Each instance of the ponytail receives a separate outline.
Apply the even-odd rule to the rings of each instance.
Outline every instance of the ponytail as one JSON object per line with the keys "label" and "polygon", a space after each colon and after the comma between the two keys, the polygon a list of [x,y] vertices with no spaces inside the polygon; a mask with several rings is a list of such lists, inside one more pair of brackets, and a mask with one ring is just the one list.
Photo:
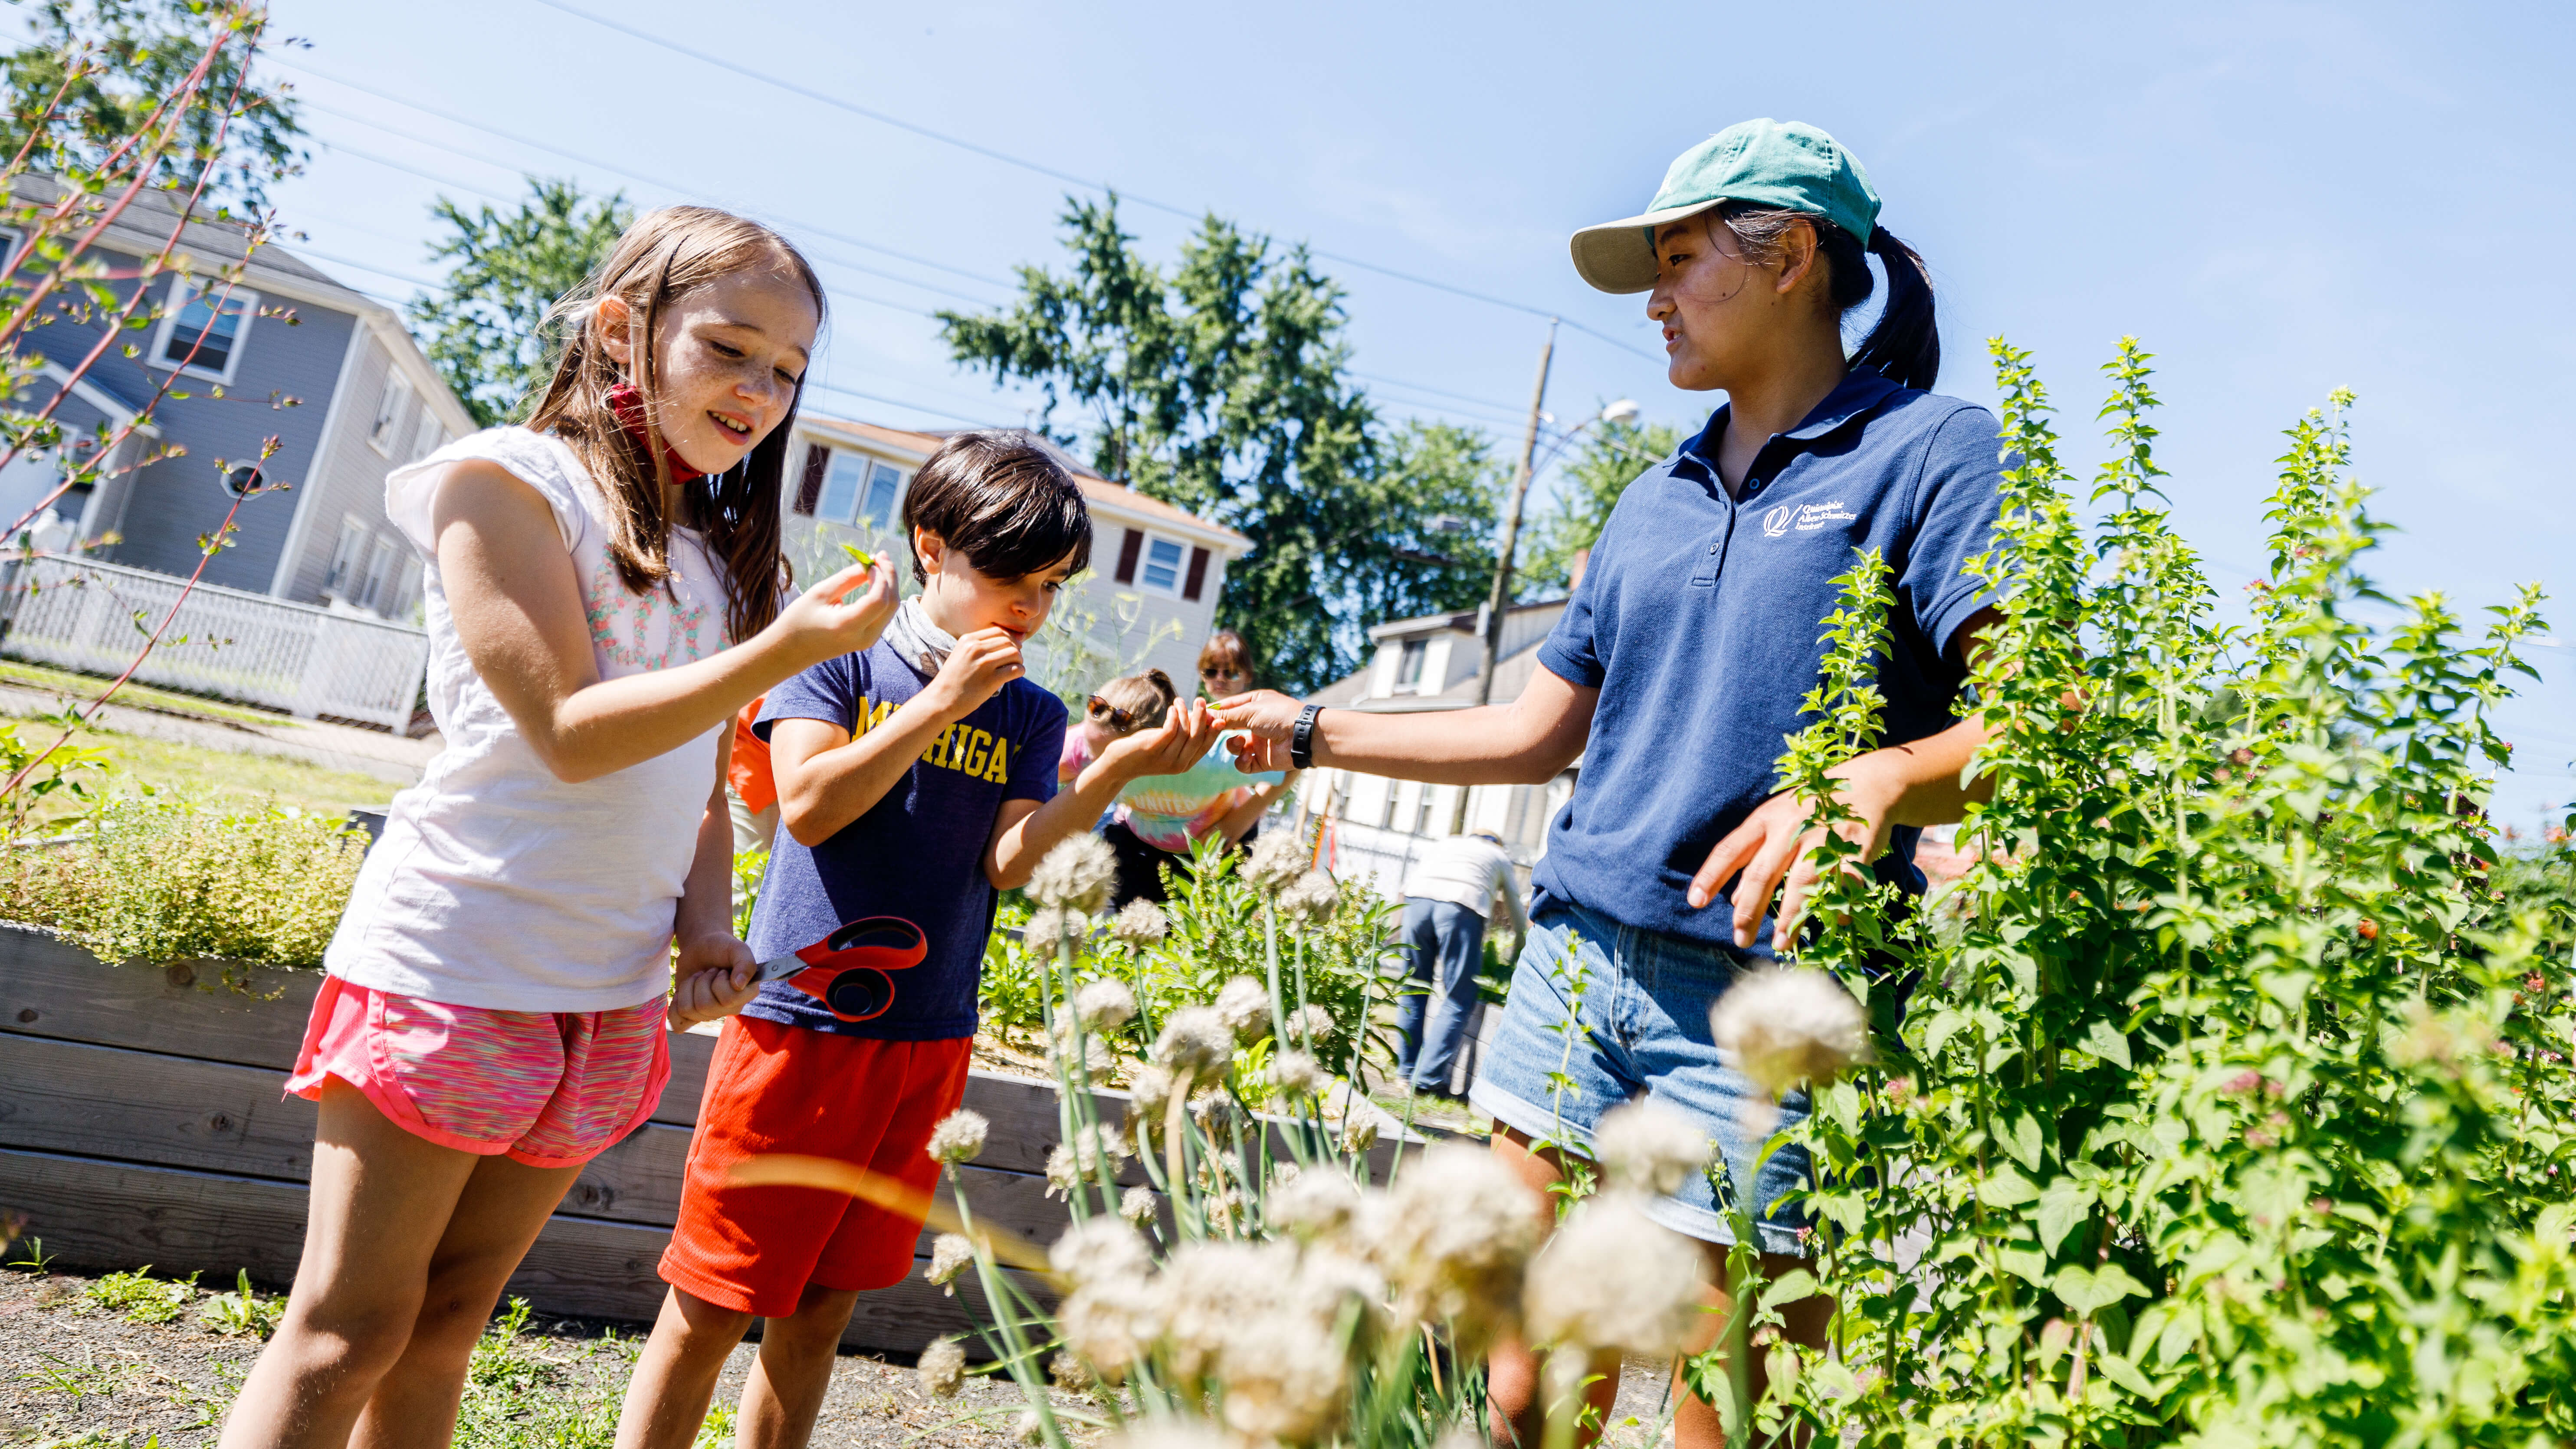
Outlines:
{"label": "ponytail", "polygon": [[1792,226],[1802,220],[1811,226],[1828,272],[1828,302],[1840,315],[1869,300],[1877,287],[1866,256],[1878,255],[1889,278],[1889,294],[1879,319],[1849,359],[1850,366],[1871,368],[1901,387],[1928,391],[1935,385],[1940,365],[1940,347],[1928,270],[1921,257],[1884,227],[1874,227],[1866,248],[1851,233],[1821,215],[1731,200],[1715,209],[1715,221],[1731,230],[1747,258],[1766,266],[1783,255]]}
{"label": "ponytail", "polygon": [[1888,277],[1889,294],[1880,317],[1851,359],[1852,365],[1871,367],[1902,387],[1927,391],[1935,385],[1940,367],[1940,344],[1928,271],[1920,255],[1882,226],[1874,227],[1867,250],[1880,259]]}

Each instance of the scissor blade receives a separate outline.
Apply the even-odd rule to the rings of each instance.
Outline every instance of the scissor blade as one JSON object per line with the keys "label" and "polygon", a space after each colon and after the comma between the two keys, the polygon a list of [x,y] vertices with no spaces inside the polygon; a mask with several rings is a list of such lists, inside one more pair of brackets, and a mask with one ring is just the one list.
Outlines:
{"label": "scissor blade", "polygon": [[807,969],[807,963],[796,953],[788,953],[761,963],[757,969],[756,979],[762,983],[783,980]]}

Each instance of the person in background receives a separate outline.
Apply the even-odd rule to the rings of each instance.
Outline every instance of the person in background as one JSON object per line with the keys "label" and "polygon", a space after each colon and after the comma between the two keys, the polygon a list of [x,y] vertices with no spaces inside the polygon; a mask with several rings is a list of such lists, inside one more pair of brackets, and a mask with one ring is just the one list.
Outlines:
{"label": "person in background", "polygon": [[[1123,793],[1100,829],[1120,863],[1113,909],[1139,898],[1160,902],[1167,898],[1160,870],[1166,863],[1185,871],[1194,844],[1215,835],[1231,847],[1247,844],[1258,832],[1260,819],[1286,792],[1293,774],[1246,784],[1225,757],[1212,755],[1202,768],[1178,777],[1140,781]],[[1176,695],[1169,678],[1159,669],[1111,681],[1091,700],[1082,723],[1069,732],[1061,772],[1076,771],[1096,753],[1093,737],[1103,744],[1130,730],[1155,727]],[[1246,643],[1234,630],[1219,630],[1203,646],[1198,665],[1203,697],[1219,698],[1218,690],[1258,688]]]}
{"label": "person in background", "polygon": [[766,695],[749,703],[734,719],[732,749],[727,772],[727,796],[735,855],[770,850],[779,820],[778,799],[768,743],[752,729]]}
{"label": "person in background", "polygon": [[1484,938],[1497,900],[1507,913],[1515,940],[1526,933],[1526,919],[1511,861],[1497,832],[1476,830],[1442,839],[1415,867],[1404,885],[1404,933],[1412,988],[1402,997],[1397,1073],[1416,1093],[1455,1099],[1449,1088],[1455,1060],[1477,999]]}

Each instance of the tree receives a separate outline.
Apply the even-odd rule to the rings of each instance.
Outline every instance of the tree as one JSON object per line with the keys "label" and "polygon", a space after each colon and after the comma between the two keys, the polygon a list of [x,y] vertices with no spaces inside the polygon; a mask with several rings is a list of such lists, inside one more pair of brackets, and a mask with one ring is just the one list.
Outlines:
{"label": "tree", "polygon": [[[1491,530],[1497,473],[1478,441],[1451,428],[1412,428],[1387,437],[1365,393],[1347,379],[1342,292],[1300,246],[1281,247],[1210,214],[1167,272],[1142,256],[1118,223],[1115,196],[1097,204],[1070,197],[1063,218],[1071,264],[1064,276],[1023,265],[1017,303],[993,314],[939,313],[953,359],[1041,390],[1040,427],[1062,444],[1085,447],[1100,474],[1244,533],[1254,547],[1227,569],[1222,617],[1251,643],[1281,688],[1303,693],[1356,667],[1365,626],[1390,611],[1419,612],[1473,605],[1491,568],[1472,542]],[[1070,404],[1083,418],[1059,427],[1056,413]]]}
{"label": "tree", "polygon": [[1570,590],[1576,558],[1595,543],[1623,491],[1649,467],[1674,451],[1683,439],[1679,429],[1667,424],[1602,422],[1587,438],[1584,446],[1562,469],[1552,505],[1538,525],[1529,554],[1518,571],[1526,589]]}
{"label": "tree", "polygon": [[[10,107],[0,122],[0,149],[13,156],[36,134],[30,164],[50,172],[95,171],[179,89],[223,29],[246,26],[255,41],[266,14],[259,10],[180,0],[42,0],[27,16],[35,39],[0,61]],[[221,215],[236,205],[255,213],[268,207],[267,185],[299,172],[307,156],[291,86],[262,84],[244,75],[253,47],[236,43],[219,49],[201,87],[205,102],[186,109],[175,144],[160,155],[151,178],[156,186],[191,187],[210,158],[206,200]]]}
{"label": "tree", "polygon": [[406,309],[412,325],[425,339],[424,350],[481,425],[492,426],[514,419],[546,381],[561,343],[545,326],[548,311],[601,264],[635,216],[622,191],[598,198],[585,197],[575,181],[529,178],[530,198],[506,215],[485,204],[471,213],[442,195],[432,209],[449,232],[431,247],[432,260],[455,262],[439,292],[414,298]]}

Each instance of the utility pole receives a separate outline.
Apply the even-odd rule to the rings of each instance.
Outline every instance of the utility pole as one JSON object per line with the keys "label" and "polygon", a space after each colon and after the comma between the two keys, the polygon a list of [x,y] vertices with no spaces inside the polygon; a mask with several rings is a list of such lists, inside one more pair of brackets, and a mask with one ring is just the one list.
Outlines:
{"label": "utility pole", "polygon": [[[1547,338],[1542,350],[1529,413],[1523,449],[1506,516],[1493,585],[1484,614],[1476,700],[1479,706],[1490,704],[1504,622],[1512,591],[1517,541],[1521,529],[1527,492],[1531,485],[1558,322],[1552,317]],[[1469,787],[1461,785],[1453,815],[1452,834],[1464,831]]]}

